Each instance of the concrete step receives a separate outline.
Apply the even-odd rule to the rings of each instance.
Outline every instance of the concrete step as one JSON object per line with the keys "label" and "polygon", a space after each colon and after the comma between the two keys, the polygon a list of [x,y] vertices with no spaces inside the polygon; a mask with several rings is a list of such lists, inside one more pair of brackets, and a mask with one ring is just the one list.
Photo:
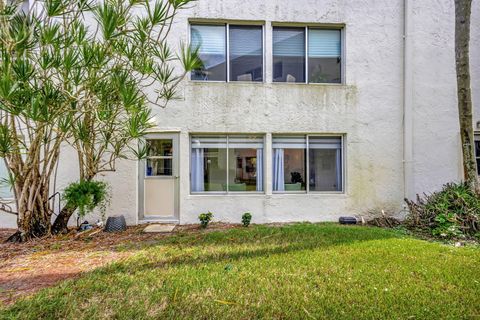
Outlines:
{"label": "concrete step", "polygon": [[149,224],[143,231],[143,232],[148,233],[171,233],[174,229],[176,225],[174,224]]}

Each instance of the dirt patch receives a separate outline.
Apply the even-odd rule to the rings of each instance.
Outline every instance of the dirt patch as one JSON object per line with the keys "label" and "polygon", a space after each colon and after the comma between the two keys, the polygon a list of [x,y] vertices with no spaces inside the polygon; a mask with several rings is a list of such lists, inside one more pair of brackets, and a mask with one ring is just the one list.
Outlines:
{"label": "dirt patch", "polygon": [[65,235],[34,240],[24,244],[17,244],[5,243],[6,239],[15,231],[11,229],[0,229],[0,304],[10,304],[21,298],[32,294],[43,288],[52,286],[63,280],[76,277],[81,274],[115,261],[125,259],[132,255],[145,243],[149,243],[179,233],[188,233],[209,232],[219,230],[225,230],[238,227],[238,225],[215,223],[210,225],[206,230],[200,229],[198,225],[191,225],[177,226],[173,233],[167,234],[143,233],[144,225],[129,227],[126,232],[116,233],[107,233],[97,229],[81,233],[71,232]]}

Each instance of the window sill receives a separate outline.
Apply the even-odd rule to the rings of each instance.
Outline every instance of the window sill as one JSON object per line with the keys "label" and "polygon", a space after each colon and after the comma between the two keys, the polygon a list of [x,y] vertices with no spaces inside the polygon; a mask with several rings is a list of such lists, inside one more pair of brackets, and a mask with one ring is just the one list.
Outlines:
{"label": "window sill", "polygon": [[189,195],[189,196],[198,197],[212,196],[216,197],[221,196],[264,196],[266,195],[263,191],[261,192],[228,192],[230,193],[222,192],[201,192],[195,193],[197,192],[192,193],[192,191]]}
{"label": "window sill", "polygon": [[342,191],[343,192],[325,191],[311,191],[307,193],[308,192],[302,191],[297,192],[287,191],[284,192],[280,191],[274,191],[273,190],[272,195],[291,195],[296,196],[300,195],[313,196],[346,196],[346,193]]}
{"label": "window sill", "polygon": [[301,85],[308,86],[328,86],[340,87],[344,87],[348,86],[344,83],[312,83],[294,82],[271,82],[272,84],[277,85],[298,85],[303,86]]}
{"label": "window sill", "polygon": [[219,84],[247,84],[262,85],[267,83],[264,81],[219,81],[213,80],[209,81],[195,80],[187,80],[189,83],[196,84],[212,83]]}
{"label": "window sill", "polygon": [[254,86],[268,85],[283,86],[281,85],[290,86],[311,86],[316,87],[314,86],[329,87],[347,87],[348,85],[344,83],[311,83],[289,82],[270,82],[240,81],[211,81],[191,80],[187,80],[188,84],[196,85],[203,84],[207,84],[217,85],[221,84],[232,85],[256,85]]}

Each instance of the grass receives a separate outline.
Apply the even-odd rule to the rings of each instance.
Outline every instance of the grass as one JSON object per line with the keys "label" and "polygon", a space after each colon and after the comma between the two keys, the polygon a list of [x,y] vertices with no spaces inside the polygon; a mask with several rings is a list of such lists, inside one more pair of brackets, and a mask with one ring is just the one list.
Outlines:
{"label": "grass", "polygon": [[118,319],[306,319],[480,319],[480,252],[478,248],[458,248],[411,238],[398,232],[376,228],[339,226],[334,224],[296,224],[282,227],[255,226],[226,231],[194,234],[183,234],[162,240],[141,249],[133,258],[97,270],[75,280],[66,281],[53,288],[43,290],[30,298],[22,300],[0,312],[0,319],[48,319],[52,318],[89,319],[113,318]]}

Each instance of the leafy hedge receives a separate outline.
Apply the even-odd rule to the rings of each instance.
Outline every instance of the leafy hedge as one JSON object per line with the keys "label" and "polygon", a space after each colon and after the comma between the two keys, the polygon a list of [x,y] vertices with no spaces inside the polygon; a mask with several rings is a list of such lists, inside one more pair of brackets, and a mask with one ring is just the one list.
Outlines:
{"label": "leafy hedge", "polygon": [[465,183],[450,183],[443,186],[442,190],[429,195],[417,196],[417,202],[406,200],[409,208],[409,213],[405,221],[406,226],[412,229],[420,229],[436,237],[449,239],[458,238],[480,238],[480,197],[468,188]]}

